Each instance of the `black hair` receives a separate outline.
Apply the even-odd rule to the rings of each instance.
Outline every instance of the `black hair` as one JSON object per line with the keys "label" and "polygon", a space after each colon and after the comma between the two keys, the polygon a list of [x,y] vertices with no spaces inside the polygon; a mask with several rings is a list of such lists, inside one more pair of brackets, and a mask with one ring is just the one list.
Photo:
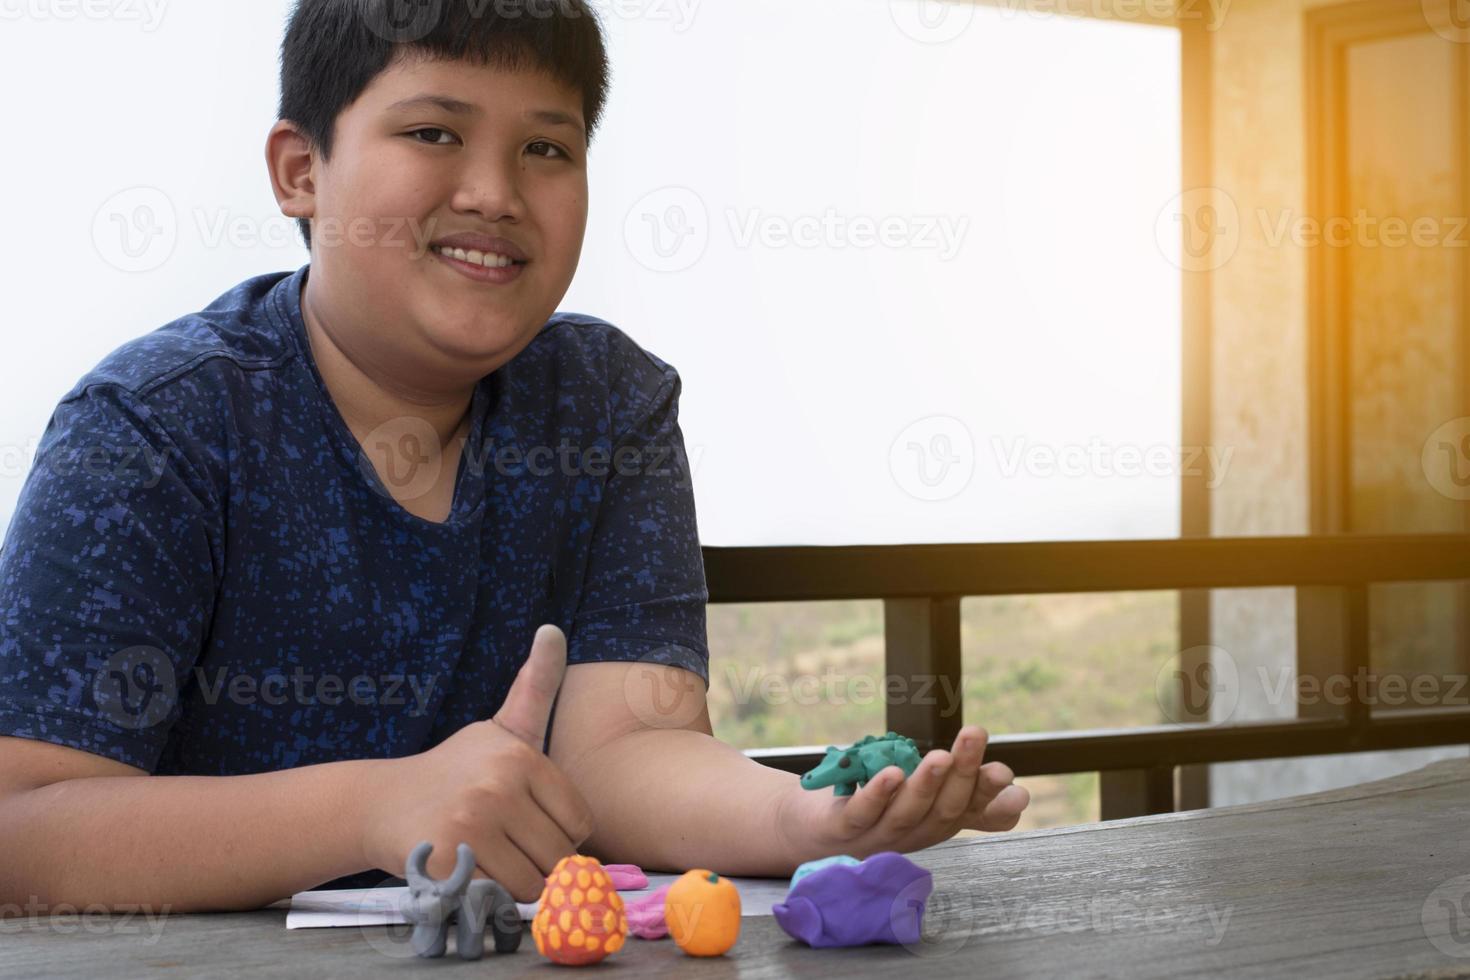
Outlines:
{"label": "black hair", "polygon": [[[538,68],[581,93],[589,143],[600,119],[609,83],[609,66],[600,24],[585,0],[296,0],[281,46],[279,118],[296,124],[325,161],[330,159],[336,118],[402,53],[473,63],[507,69]],[[310,220],[301,217],[297,223],[306,244],[310,248]]]}

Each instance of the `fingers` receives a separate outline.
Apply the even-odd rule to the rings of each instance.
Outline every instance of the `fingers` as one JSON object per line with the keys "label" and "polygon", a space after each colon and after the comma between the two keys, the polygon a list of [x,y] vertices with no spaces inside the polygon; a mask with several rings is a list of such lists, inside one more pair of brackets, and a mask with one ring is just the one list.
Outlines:
{"label": "fingers", "polygon": [[554,624],[544,624],[537,630],[528,659],[521,667],[501,707],[492,720],[527,743],[539,753],[543,748],[552,705],[561,684],[566,667],[567,647],[565,635]]}
{"label": "fingers", "polygon": [[1014,773],[1006,764],[999,762],[991,762],[985,764],[981,767],[975,790],[975,800],[989,800],[997,796],[1004,788],[1013,784]]}
{"label": "fingers", "polygon": [[974,821],[967,820],[967,824],[980,830],[994,832],[1011,830],[1016,826],[1030,799],[1029,791],[1025,787],[1018,784],[1011,784],[990,800]]}
{"label": "fingers", "polygon": [[594,827],[592,810],[580,791],[562,769],[538,751],[525,772],[527,795],[569,842],[574,850],[590,836]]}
{"label": "fingers", "polygon": [[476,848],[477,862],[487,875],[501,885],[519,902],[528,903],[536,900],[545,884],[546,876],[516,844],[503,834],[498,834],[485,844],[486,854]]}
{"label": "fingers", "polygon": [[[495,833],[469,843],[475,852],[476,862],[471,878],[493,878],[521,902],[530,902],[536,899],[545,883],[545,878],[519,848],[502,834]],[[428,876],[439,882],[447,880],[454,871],[457,843],[435,842],[433,850],[424,868]]]}
{"label": "fingers", "polygon": [[884,768],[846,800],[834,800],[834,805],[841,808],[840,817],[845,836],[849,838],[857,837],[876,825],[887,809],[894,794],[905,782],[903,770],[895,764]]}
{"label": "fingers", "polygon": [[543,878],[550,873],[560,859],[576,852],[578,842],[565,833],[556,821],[530,798],[516,813],[506,814],[502,823],[510,839],[538,870]]}
{"label": "fingers", "polygon": [[946,780],[952,776],[954,757],[948,750],[936,749],[927,754],[911,776],[904,780],[889,805],[881,820],[882,829],[887,834],[898,838],[918,827],[926,820]]}
{"label": "fingers", "polygon": [[984,728],[974,725],[963,726],[955,739],[953,754],[953,770],[943,784],[933,803],[932,810],[935,819],[949,823],[959,821],[971,807],[972,801],[982,768],[981,763],[988,740],[988,734]]}
{"label": "fingers", "polygon": [[1014,772],[1002,762],[990,762],[982,766],[963,823],[965,827],[988,831],[1000,831],[1013,829],[1030,800],[1029,790],[1014,783]]}

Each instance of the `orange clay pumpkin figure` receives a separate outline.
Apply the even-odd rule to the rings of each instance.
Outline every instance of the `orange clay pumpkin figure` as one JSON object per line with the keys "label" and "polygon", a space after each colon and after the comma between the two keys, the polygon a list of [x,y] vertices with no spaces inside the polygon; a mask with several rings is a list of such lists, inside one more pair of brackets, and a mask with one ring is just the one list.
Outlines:
{"label": "orange clay pumpkin figure", "polygon": [[532,922],[532,935],[539,953],[558,964],[576,966],[594,964],[623,947],[628,930],[623,901],[616,891],[607,872],[596,859],[578,854],[563,857],[553,869],[539,898],[540,907]]}
{"label": "orange clay pumpkin figure", "polygon": [[665,920],[671,937],[685,953],[696,956],[720,956],[732,948],[738,937],[741,924],[741,905],[738,890],[732,882],[708,870],[694,869],[685,873],[670,886],[665,902]]}

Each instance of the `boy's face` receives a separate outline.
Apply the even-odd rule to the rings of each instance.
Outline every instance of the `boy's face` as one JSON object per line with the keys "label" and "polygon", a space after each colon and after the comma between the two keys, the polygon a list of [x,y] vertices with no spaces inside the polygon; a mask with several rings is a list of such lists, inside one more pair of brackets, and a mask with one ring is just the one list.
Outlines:
{"label": "boy's face", "polygon": [[[580,95],[538,69],[505,70],[461,62],[399,58],[338,116],[330,164],[314,164],[313,291],[324,286],[325,315],[380,367],[396,365],[412,373],[443,371],[474,380],[513,357],[533,338],[564,296],[577,266],[587,219],[586,141]],[[441,239],[466,232],[502,239],[517,264],[490,270],[468,269],[434,247]],[[427,102],[400,104],[424,96],[444,97],[468,105],[459,111]]]}

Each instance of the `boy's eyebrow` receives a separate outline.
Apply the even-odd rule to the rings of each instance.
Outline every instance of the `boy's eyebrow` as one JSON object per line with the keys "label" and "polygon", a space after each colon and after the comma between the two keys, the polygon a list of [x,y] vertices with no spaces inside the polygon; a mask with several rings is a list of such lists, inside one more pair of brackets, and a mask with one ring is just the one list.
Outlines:
{"label": "boy's eyebrow", "polygon": [[576,117],[561,111],[541,109],[543,110],[533,110],[527,113],[530,118],[548,125],[556,125],[567,126],[574,129],[585,139],[585,129]]}
{"label": "boy's eyebrow", "polygon": [[[449,96],[430,94],[421,94],[394,103],[388,107],[387,112],[408,111],[429,108],[436,108],[452,114],[472,116],[480,115],[482,110],[477,106]],[[585,138],[585,129],[576,117],[561,111],[545,109],[527,111],[526,117],[550,125],[570,126]]]}
{"label": "boy's eyebrow", "polygon": [[430,108],[437,108],[452,114],[465,115],[479,115],[481,110],[476,106],[451,97],[431,94],[421,94],[395,103],[389,106],[387,111],[391,112]]}

